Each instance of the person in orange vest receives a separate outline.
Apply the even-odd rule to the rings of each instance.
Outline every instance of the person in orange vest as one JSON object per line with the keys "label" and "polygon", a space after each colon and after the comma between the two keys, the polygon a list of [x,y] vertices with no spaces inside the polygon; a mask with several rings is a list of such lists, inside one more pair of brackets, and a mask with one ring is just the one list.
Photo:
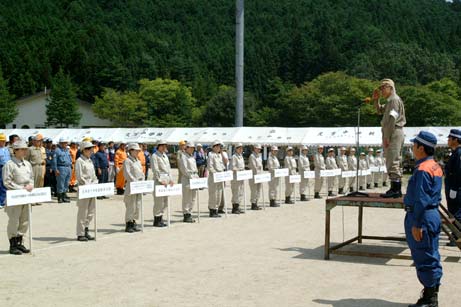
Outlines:
{"label": "person in orange vest", "polygon": [[123,195],[124,193],[125,180],[123,172],[123,164],[124,162],[127,158],[127,154],[125,150],[126,143],[121,143],[115,154],[114,160],[116,175],[116,183],[117,195]]}
{"label": "person in orange vest", "polygon": [[145,157],[143,148],[144,148],[142,143],[139,143],[139,147],[142,149],[138,152],[138,156],[137,157],[138,159],[141,163],[144,175],[146,174],[146,157]]}
{"label": "person in orange vest", "polygon": [[75,164],[77,157],[78,147],[76,143],[75,142],[71,142],[69,152],[70,150],[70,153],[72,161],[72,172],[69,189],[69,192],[76,192],[75,188],[74,188],[77,182],[75,172]]}

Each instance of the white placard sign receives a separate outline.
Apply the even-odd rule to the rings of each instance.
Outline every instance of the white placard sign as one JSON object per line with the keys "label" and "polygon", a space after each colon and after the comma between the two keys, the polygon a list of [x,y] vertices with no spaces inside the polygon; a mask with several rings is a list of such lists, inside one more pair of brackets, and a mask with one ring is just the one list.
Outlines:
{"label": "white placard sign", "polygon": [[148,181],[143,181],[131,182],[130,185],[130,193],[133,194],[149,193],[154,191],[154,181],[150,180]]}
{"label": "white placard sign", "polygon": [[344,178],[350,178],[356,176],[356,171],[343,171],[341,175],[343,179]]}
{"label": "white placard sign", "polygon": [[82,199],[91,198],[102,196],[114,195],[114,186],[112,182],[111,183],[93,184],[87,185],[83,185],[78,187],[78,199]]}
{"label": "white placard sign", "polygon": [[374,173],[379,172],[380,172],[380,168],[377,166],[372,166],[371,168],[370,166],[370,171],[372,172],[376,172]]}
{"label": "white placard sign", "polygon": [[320,172],[320,176],[323,177],[331,177],[336,176],[336,172],[335,169],[331,169],[329,170],[321,170]]}
{"label": "white placard sign", "polygon": [[208,188],[208,178],[206,177],[202,177],[204,178],[194,178],[190,179],[189,184],[190,182],[190,188],[191,190],[203,188]]}
{"label": "white placard sign", "polygon": [[214,184],[215,183],[224,182],[228,181],[232,181],[233,179],[233,172],[231,171],[225,171],[223,172],[219,172],[213,173]]}
{"label": "white placard sign", "polygon": [[236,174],[236,180],[239,181],[251,179],[253,178],[253,172],[250,170],[245,170],[243,171],[237,171]]}
{"label": "white placard sign", "polygon": [[335,174],[336,176],[340,176],[342,172],[343,171],[339,168],[335,169],[334,168]]}
{"label": "white placard sign", "polygon": [[267,182],[271,181],[271,174],[267,172],[268,173],[257,174],[259,175],[254,175],[254,179],[255,183],[260,183]]}
{"label": "white placard sign", "polygon": [[311,179],[315,178],[315,171],[304,171],[303,176],[306,179]]}
{"label": "white placard sign", "polygon": [[359,176],[364,176],[371,175],[371,171],[368,169],[366,170],[360,170],[359,172]]}
{"label": "white placard sign", "polygon": [[301,175],[290,175],[289,178],[289,182],[292,183],[300,183],[301,181]]}
{"label": "white placard sign", "polygon": [[289,176],[289,170],[288,168],[285,168],[281,169],[275,169],[274,172],[274,177],[284,177]]}
{"label": "white placard sign", "polygon": [[51,202],[51,191],[49,186],[44,188],[35,188],[30,192],[24,189],[18,190],[6,190],[6,206],[15,206],[35,203],[46,202]]}
{"label": "white placard sign", "polygon": [[182,195],[182,184],[176,184],[172,186],[170,185],[165,186],[163,185],[156,185],[155,188],[155,196],[158,197],[171,196]]}
{"label": "white placard sign", "polygon": [[380,169],[381,172],[387,173],[387,169],[386,166],[381,166]]}

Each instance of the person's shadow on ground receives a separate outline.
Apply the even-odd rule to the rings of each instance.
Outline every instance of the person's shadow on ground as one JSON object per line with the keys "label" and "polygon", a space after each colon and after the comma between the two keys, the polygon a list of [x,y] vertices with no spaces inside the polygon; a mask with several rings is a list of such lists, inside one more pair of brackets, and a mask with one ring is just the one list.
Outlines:
{"label": "person's shadow on ground", "polygon": [[319,304],[327,305],[335,307],[371,307],[369,306],[378,307],[396,307],[409,306],[405,303],[399,303],[378,299],[358,299],[348,298],[346,299],[334,300],[316,299],[312,301]]}

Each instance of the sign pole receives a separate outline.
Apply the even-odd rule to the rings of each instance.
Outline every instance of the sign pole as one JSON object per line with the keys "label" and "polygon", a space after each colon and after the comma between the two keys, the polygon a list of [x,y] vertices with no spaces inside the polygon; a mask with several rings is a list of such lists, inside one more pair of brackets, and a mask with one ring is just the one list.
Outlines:
{"label": "sign pole", "polygon": [[265,211],[266,209],[265,197],[264,188],[264,184],[262,181],[261,185],[262,195],[263,203],[263,207]]}
{"label": "sign pole", "polygon": [[200,222],[200,195],[199,197],[200,193],[200,191],[201,190],[197,189],[197,205],[198,215],[197,213],[198,217],[197,215],[198,221],[199,224]]}
{"label": "sign pole", "polygon": [[246,190],[246,180],[244,180],[243,183],[243,188],[244,204],[244,211],[246,214],[247,206],[247,201],[246,197],[247,199]]}
{"label": "sign pole", "polygon": [[143,193],[140,193],[140,205],[141,209],[140,207],[141,215],[141,231],[144,232],[144,217],[143,200]]}
{"label": "sign pole", "polygon": [[167,195],[167,202],[168,218],[168,228],[170,227],[171,221],[171,216],[170,205],[169,198]]}
{"label": "sign pole", "polygon": [[225,194],[225,182],[222,182],[223,192],[222,196],[224,204],[225,216],[227,219],[228,215],[228,211],[226,199]]}
{"label": "sign pole", "polygon": [[32,244],[32,211],[31,204],[27,204],[29,213],[29,247],[31,255],[32,255],[33,248]]}
{"label": "sign pole", "polygon": [[97,199],[95,198],[93,198],[94,202],[94,208],[95,206],[94,211],[94,239],[96,242],[97,238]]}

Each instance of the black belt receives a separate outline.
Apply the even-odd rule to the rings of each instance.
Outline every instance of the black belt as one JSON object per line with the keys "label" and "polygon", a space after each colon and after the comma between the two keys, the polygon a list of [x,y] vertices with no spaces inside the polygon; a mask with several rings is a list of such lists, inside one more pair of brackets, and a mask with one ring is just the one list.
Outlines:
{"label": "black belt", "polygon": [[[410,213],[414,211],[413,207],[405,206],[404,210],[407,212],[411,212]],[[435,209],[438,207],[436,206],[434,207],[429,207],[424,210],[430,210]]]}

